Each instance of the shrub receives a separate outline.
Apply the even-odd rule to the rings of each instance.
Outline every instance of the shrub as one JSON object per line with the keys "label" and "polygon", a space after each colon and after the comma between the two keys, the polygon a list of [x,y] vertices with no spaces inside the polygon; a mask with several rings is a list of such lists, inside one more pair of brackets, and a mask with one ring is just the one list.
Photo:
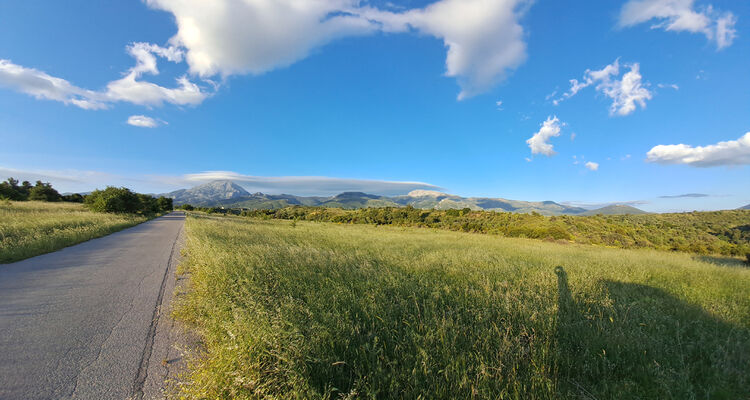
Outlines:
{"label": "shrub", "polygon": [[142,210],[142,206],[141,199],[138,194],[133,192],[126,188],[122,187],[118,188],[109,186],[106,189],[94,191],[86,197],[84,202],[87,207],[93,211],[101,212],[120,213],[136,213]]}
{"label": "shrub", "polygon": [[157,204],[160,211],[163,212],[171,211],[174,209],[173,204],[173,199],[162,196],[160,196],[160,197],[156,199]]}
{"label": "shrub", "polygon": [[78,193],[72,193],[74,194],[64,195],[62,197],[62,201],[67,202],[79,203],[83,203],[84,201],[84,196]]}
{"label": "shrub", "polygon": [[44,201],[52,202],[61,200],[62,196],[52,187],[50,183],[44,183],[40,181],[37,181],[35,186],[30,189],[28,198],[29,200]]}

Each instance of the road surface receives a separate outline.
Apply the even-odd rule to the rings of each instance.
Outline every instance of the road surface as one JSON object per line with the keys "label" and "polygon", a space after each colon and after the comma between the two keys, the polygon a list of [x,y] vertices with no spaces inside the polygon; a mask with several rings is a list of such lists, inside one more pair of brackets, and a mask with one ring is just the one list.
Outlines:
{"label": "road surface", "polygon": [[[184,219],[184,213],[173,213],[125,230],[51,253],[10,264],[0,265],[0,399],[134,399],[160,397],[154,391],[154,377],[147,374],[166,360],[156,359],[154,349],[160,345],[157,333],[161,305],[169,297]],[[144,394],[144,385],[152,390]]]}

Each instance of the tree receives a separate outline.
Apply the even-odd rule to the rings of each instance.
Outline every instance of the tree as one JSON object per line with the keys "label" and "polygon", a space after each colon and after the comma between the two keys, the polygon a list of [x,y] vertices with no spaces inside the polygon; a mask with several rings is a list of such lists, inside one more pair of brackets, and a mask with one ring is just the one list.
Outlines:
{"label": "tree", "polygon": [[23,195],[21,187],[19,187],[18,183],[19,181],[11,177],[10,177],[4,182],[0,183],[0,197],[8,199],[17,201],[26,200],[26,197]]}
{"label": "tree", "polygon": [[20,187],[18,187],[18,190],[21,196],[21,200],[28,200],[29,195],[30,191],[33,187],[29,181],[23,181]]}
{"label": "tree", "polygon": [[93,211],[101,212],[120,213],[136,213],[142,210],[142,206],[141,199],[138,194],[133,192],[126,188],[122,187],[118,188],[109,186],[103,190],[96,190],[84,198],[84,202],[87,207]]}
{"label": "tree", "polygon": [[157,200],[158,208],[163,212],[172,211],[173,209],[173,199],[162,196],[160,196]]}
{"label": "tree", "polygon": [[84,196],[78,193],[72,193],[74,194],[64,195],[62,197],[62,201],[67,202],[83,203],[84,201]]}
{"label": "tree", "polygon": [[60,201],[62,197],[58,192],[58,191],[53,188],[50,183],[44,183],[40,181],[37,181],[35,186],[30,189],[28,199],[31,200],[44,201],[53,202]]}

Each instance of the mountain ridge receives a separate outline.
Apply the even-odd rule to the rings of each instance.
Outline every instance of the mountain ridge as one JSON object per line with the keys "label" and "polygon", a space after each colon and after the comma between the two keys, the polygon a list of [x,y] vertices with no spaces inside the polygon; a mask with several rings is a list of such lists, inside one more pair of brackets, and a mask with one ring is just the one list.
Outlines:
{"label": "mountain ridge", "polygon": [[265,194],[260,192],[250,193],[232,181],[224,180],[210,182],[188,189],[181,189],[162,195],[173,199],[176,205],[189,204],[195,206],[258,209],[274,209],[292,206],[317,206],[350,209],[380,207],[403,207],[410,206],[423,209],[460,209],[467,208],[475,210],[522,213],[536,212],[545,215],[585,215],[608,214],[644,214],[645,212],[634,207],[623,205],[612,205],[593,210],[557,203],[553,201],[528,201],[481,197],[466,197],[430,190],[414,190],[405,195],[395,196],[382,196],[360,192],[343,192],[333,196],[300,196],[288,194]]}

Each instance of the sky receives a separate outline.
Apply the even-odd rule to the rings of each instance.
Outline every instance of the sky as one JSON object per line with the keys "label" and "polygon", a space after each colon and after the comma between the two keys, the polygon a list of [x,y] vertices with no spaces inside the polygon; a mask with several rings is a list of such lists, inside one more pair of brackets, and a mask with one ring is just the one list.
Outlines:
{"label": "sky", "polygon": [[750,203],[750,2],[711,0],[536,1],[518,0],[359,1],[351,0],[156,0],[115,2],[66,1],[0,2],[0,177],[49,181],[62,192],[85,191],[110,185],[125,186],[141,192],[160,193],[218,179],[230,179],[254,192],[329,195],[347,190],[387,195],[404,194],[415,189],[438,190],[460,195],[535,201],[550,200],[589,207],[621,202],[654,212],[730,209]]}

